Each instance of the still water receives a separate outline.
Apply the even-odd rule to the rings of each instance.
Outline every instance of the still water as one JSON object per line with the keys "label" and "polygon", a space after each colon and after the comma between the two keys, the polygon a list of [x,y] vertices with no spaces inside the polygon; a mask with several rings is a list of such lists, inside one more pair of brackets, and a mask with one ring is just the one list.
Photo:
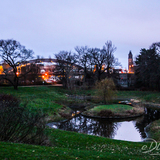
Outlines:
{"label": "still water", "polygon": [[50,123],[47,125],[52,128],[65,130],[88,134],[90,135],[101,136],[105,137],[119,140],[132,141],[136,142],[143,141],[146,137],[147,139],[147,134],[145,130],[145,127],[151,122],[155,120],[160,118],[160,112],[158,111],[153,110],[149,109],[145,109],[145,115],[135,119],[112,120],[106,119],[99,119],[87,118],[81,115],[79,115],[65,122],[61,122],[55,123],[56,122]]}

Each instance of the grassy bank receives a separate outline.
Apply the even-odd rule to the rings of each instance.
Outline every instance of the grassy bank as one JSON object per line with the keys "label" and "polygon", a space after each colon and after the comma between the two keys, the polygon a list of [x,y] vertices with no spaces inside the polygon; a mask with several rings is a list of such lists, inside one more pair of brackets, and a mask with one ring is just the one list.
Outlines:
{"label": "grassy bank", "polygon": [[160,103],[160,92],[143,91],[142,91],[118,91],[117,93],[117,97],[123,99],[132,99],[136,98],[134,99],[139,99],[143,101],[150,102]]}
{"label": "grassy bank", "polygon": [[40,109],[42,109],[44,112],[49,113],[47,110],[52,112],[51,113],[58,111],[56,110],[62,107],[55,102],[65,98],[63,91],[61,91],[61,88],[57,87],[45,87],[45,86],[39,87],[19,87],[19,89],[17,90],[15,90],[11,87],[0,87],[0,93],[9,94],[13,95],[19,98],[23,104],[26,103],[29,108]]}
{"label": "grassy bank", "polygon": [[[0,142],[0,159],[46,159],[87,159],[129,159],[157,159],[160,157],[150,155],[150,153],[143,153],[142,147],[147,144],[139,142],[138,143],[115,140],[102,137],[93,136],[71,132],[51,129],[47,129],[49,133],[50,146],[40,146],[34,145],[20,144],[5,142]],[[54,117],[56,116],[58,112],[65,111],[65,101],[68,97],[65,95],[71,93],[60,87],[44,86],[39,87],[19,87],[18,91],[14,91],[12,87],[0,87],[0,93],[12,94],[20,98],[22,102],[21,105],[27,102],[28,103],[27,107],[34,110],[41,109],[44,113]],[[148,97],[153,100],[154,95],[156,94],[154,101],[158,102],[159,93],[143,92],[135,92],[130,91],[122,92],[117,92],[119,98],[136,98],[145,100],[147,96]],[[86,95],[90,94],[94,96],[94,90],[86,91]],[[82,91],[81,94],[85,94]],[[149,143],[147,143],[149,149]]]}
{"label": "grassy bank", "polygon": [[152,138],[157,141],[160,141],[160,120],[157,120],[153,122],[147,127],[148,135],[151,139]]}
{"label": "grassy bank", "polygon": [[72,132],[57,130],[50,130],[50,139],[52,143],[52,146],[48,147],[44,146],[40,146],[21,144],[17,144],[4,142],[0,142],[0,159],[47,159],[45,160],[52,159],[84,159],[88,160],[95,159],[138,159],[140,160],[145,159],[156,159],[158,158],[147,153],[144,154],[142,148],[147,143],[139,143],[123,141],[114,140],[106,138],[93,136],[82,134]]}
{"label": "grassy bank", "polygon": [[[21,105],[23,105],[27,103],[27,107],[31,109],[32,111],[41,110],[41,112],[42,112],[47,115],[47,120],[49,121],[60,120],[63,118],[57,113],[64,111],[67,113],[68,112],[70,112],[69,108],[66,108],[66,106],[64,106],[62,102],[67,98],[65,95],[67,91],[66,91],[61,87],[43,86],[40,86],[36,87],[19,87],[19,89],[17,90],[15,90],[11,87],[0,87],[0,93],[9,94],[13,95],[17,97],[21,100]],[[58,102],[60,103],[57,103]]]}

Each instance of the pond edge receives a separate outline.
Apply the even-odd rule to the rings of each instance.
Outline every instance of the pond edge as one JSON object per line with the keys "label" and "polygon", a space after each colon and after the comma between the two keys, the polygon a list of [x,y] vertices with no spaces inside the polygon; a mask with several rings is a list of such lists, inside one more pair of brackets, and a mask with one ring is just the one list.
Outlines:
{"label": "pond edge", "polygon": [[95,116],[91,116],[81,113],[82,116],[89,118],[103,119],[122,119],[135,118],[139,117],[144,115],[144,113],[132,116],[128,116],[116,117],[105,117]]}

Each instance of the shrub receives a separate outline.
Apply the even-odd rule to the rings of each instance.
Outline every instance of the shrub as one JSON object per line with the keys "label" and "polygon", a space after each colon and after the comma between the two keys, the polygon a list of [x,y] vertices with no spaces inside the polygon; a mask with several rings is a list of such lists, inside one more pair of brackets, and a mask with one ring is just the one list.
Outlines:
{"label": "shrub", "polygon": [[108,78],[104,79],[101,81],[96,83],[96,94],[99,100],[103,101],[104,104],[108,103],[106,102],[111,103],[113,99],[113,98],[115,95],[115,85],[112,79],[106,79]]}
{"label": "shrub", "polygon": [[0,94],[0,108],[1,110],[4,106],[5,108],[8,107],[12,107],[10,106],[14,107],[18,107],[19,105],[19,100],[13,96],[12,95],[8,95]]}
{"label": "shrub", "polygon": [[0,141],[6,141],[23,143],[34,144],[43,145],[41,144],[46,144],[47,140],[47,137],[45,133],[45,129],[46,125],[44,120],[44,116],[42,113],[34,112],[29,111],[29,110],[26,106],[20,107],[19,105],[20,101],[16,98],[11,95],[0,95]]}

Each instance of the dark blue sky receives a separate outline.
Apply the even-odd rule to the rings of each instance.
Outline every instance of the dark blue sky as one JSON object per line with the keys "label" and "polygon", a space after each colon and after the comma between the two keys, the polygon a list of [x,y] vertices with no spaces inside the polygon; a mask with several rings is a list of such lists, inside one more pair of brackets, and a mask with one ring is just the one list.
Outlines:
{"label": "dark blue sky", "polygon": [[45,57],[49,57],[50,56],[54,58],[54,53],[57,53],[62,50],[68,50],[66,51],[74,50],[74,46],[82,46],[86,45],[90,47],[97,47],[102,48],[107,40],[111,40],[117,48],[115,55],[119,60],[124,68],[127,68],[127,59],[129,51],[131,50],[134,56],[138,55],[141,48],[147,48],[154,42],[160,41],[160,0],[78,0],[6,0],[1,0],[0,3],[1,8],[0,11],[0,39],[14,39],[18,41],[27,48],[31,49],[35,52],[35,56],[38,55]]}

